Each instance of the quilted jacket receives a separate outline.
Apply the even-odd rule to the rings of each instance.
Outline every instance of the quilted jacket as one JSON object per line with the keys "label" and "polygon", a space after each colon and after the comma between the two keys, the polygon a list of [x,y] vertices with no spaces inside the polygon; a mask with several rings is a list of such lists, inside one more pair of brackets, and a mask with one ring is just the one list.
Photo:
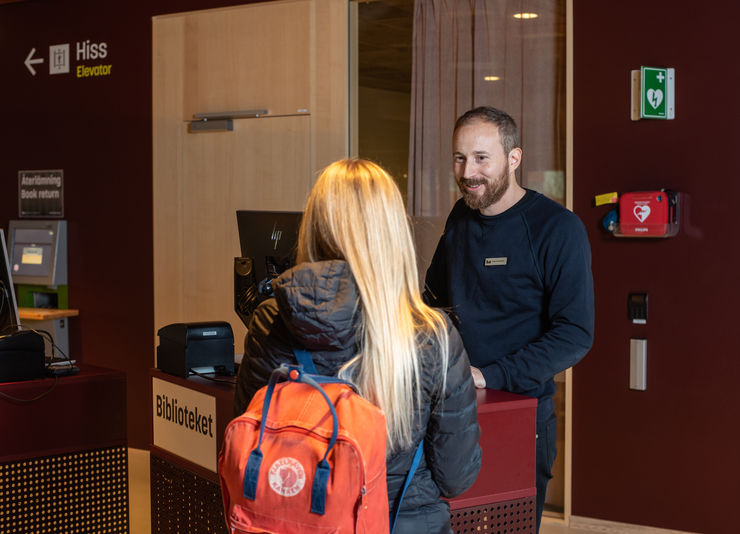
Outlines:
{"label": "quilted jacket", "polygon": [[[440,497],[451,498],[464,492],[475,480],[481,465],[475,391],[469,367],[469,361],[457,331],[448,321],[449,343],[449,360],[445,390],[441,391],[443,372],[437,346],[420,334],[421,356],[422,403],[413,435],[414,445],[408,450],[400,451],[387,458],[387,478],[390,508],[394,509],[417,444],[424,438],[424,456],[404,498],[395,534],[417,532],[450,533],[449,506]],[[266,384],[273,369],[284,363],[296,363],[292,350],[295,346],[311,351],[318,373],[335,376],[341,366],[356,354],[358,348],[359,300],[356,286],[347,262],[338,260],[301,264],[285,272],[273,284],[275,297],[264,302],[255,310],[248,329],[243,359],[239,370],[234,407],[235,415],[242,414],[255,392]]]}

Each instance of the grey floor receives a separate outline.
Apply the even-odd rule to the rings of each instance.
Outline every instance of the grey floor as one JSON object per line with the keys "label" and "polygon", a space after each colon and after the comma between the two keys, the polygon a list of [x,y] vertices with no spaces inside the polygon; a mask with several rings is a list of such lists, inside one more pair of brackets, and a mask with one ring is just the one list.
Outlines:
{"label": "grey floor", "polygon": [[540,530],[540,534],[580,534],[588,532],[593,532],[593,530],[583,530],[575,528],[566,527],[562,523],[554,521],[549,521],[545,519],[542,524]]}

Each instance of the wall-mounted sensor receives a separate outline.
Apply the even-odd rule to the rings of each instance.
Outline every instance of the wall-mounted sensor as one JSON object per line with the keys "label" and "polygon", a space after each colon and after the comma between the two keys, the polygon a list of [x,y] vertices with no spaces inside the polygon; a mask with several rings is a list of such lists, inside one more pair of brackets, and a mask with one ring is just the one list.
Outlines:
{"label": "wall-mounted sensor", "polygon": [[645,293],[630,293],[628,297],[628,315],[633,324],[646,324],[648,315],[648,295]]}

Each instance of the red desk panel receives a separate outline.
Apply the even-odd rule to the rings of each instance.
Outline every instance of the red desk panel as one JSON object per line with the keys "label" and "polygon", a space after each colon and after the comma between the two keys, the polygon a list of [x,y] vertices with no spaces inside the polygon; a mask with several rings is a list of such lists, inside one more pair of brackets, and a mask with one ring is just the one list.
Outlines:
{"label": "red desk panel", "polygon": [[450,501],[451,509],[465,508],[536,495],[535,475],[536,415],[537,399],[494,390],[485,389],[477,391],[478,415],[481,432],[480,444],[482,452],[482,468],[476,481],[467,492]]}
{"label": "red desk panel", "polygon": [[0,440],[0,531],[27,534],[55,532],[102,532],[127,534],[129,530],[127,449],[126,436],[126,375],[122,372],[81,364],[78,375],[0,384],[0,426],[2,433]]}
{"label": "red desk panel", "polygon": [[[80,372],[76,375],[0,384],[0,392],[19,400],[9,400],[4,397],[0,398],[0,426],[3,436],[0,440],[0,463],[91,449],[126,446],[126,377],[124,372],[80,364]],[[43,397],[31,402],[23,402],[40,396]]]}

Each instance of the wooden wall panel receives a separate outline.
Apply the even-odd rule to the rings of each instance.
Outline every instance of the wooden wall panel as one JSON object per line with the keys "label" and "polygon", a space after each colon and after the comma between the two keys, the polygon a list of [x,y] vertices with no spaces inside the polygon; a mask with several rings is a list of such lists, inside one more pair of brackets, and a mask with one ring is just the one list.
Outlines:
{"label": "wooden wall panel", "polygon": [[184,119],[191,119],[194,113],[215,112],[267,108],[271,114],[293,114],[309,108],[309,15],[310,3],[305,0],[291,0],[200,12],[184,15],[185,23],[185,86]]}
{"label": "wooden wall panel", "polygon": [[321,169],[336,160],[349,155],[349,74],[348,65],[349,43],[348,37],[349,25],[348,2],[339,0],[312,0],[311,5],[311,112],[313,116],[311,134],[313,142],[311,164],[313,169]]}
{"label": "wooden wall panel", "polygon": [[[241,352],[245,329],[233,310],[233,258],[240,255],[235,212],[239,209],[302,211],[318,171],[329,163],[348,154],[347,3],[343,0],[291,0],[154,18],[154,124],[154,215],[155,329],[174,322],[227,320],[234,330],[236,351]],[[187,133],[187,120],[196,112],[232,111],[257,107],[268,108],[271,115],[255,119],[235,119],[233,132]]]}
{"label": "wooden wall panel", "polygon": [[156,329],[170,322],[170,318],[177,317],[182,308],[183,286],[183,206],[184,190],[181,180],[184,137],[181,132],[187,126],[181,119],[184,97],[184,64],[182,52],[185,45],[184,19],[175,17],[162,17],[153,19],[153,80],[152,95],[153,107],[153,252],[155,329],[154,333],[156,346]]}
{"label": "wooden wall panel", "polygon": [[225,320],[230,322],[234,331],[237,352],[241,352],[245,328],[233,311],[233,258],[241,255],[235,213],[237,209],[302,211],[312,183],[308,162],[310,118],[305,116],[292,116],[258,119],[234,120],[234,132],[186,134],[184,144],[183,187],[186,192],[183,202],[182,236],[183,240],[181,267],[184,273],[180,308],[168,310],[172,315],[157,315],[156,320],[161,322]]}

